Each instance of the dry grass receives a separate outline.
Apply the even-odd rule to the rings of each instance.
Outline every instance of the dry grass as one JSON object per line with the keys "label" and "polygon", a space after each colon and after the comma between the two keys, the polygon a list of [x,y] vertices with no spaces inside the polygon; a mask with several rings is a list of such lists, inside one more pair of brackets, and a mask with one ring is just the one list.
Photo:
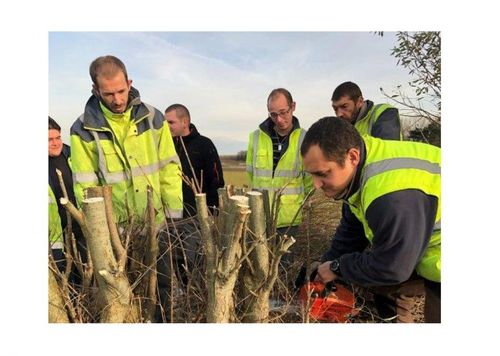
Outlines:
{"label": "dry grass", "polygon": [[245,171],[237,170],[225,169],[223,175],[224,173],[224,180],[226,185],[231,185],[237,187],[239,187],[248,186],[249,184],[247,173]]}

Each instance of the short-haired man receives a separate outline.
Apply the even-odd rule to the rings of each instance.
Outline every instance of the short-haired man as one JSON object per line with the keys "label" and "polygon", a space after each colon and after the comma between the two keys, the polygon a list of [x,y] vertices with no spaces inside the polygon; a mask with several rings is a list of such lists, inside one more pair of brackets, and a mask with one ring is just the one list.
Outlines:
{"label": "short-haired man", "polygon": [[[208,207],[218,207],[218,196],[217,189],[224,186],[224,181],[221,163],[217,150],[212,141],[208,138],[199,134],[194,124],[192,124],[189,111],[183,104],[173,104],[166,109],[164,117],[168,124],[173,137],[176,150],[181,162],[183,174],[191,181],[195,176],[198,183],[202,185],[202,192],[206,193],[207,203]],[[183,182],[184,214],[185,217],[196,215],[196,206],[194,193],[191,187],[185,182]]]}
{"label": "short-haired man", "polygon": [[[391,289],[386,295],[392,299],[392,316],[396,315],[399,322],[412,321],[409,297],[420,294],[418,285],[425,289],[425,322],[440,322],[441,240],[440,222],[441,216],[441,206],[440,149],[434,146],[420,143],[383,140],[367,135],[361,136],[347,121],[334,117],[324,117],[310,127],[301,148],[305,170],[312,175],[314,186],[323,190],[326,196],[345,201],[351,209],[343,209],[341,221],[332,240],[331,247],[322,257],[322,263],[318,268],[317,278],[326,283],[340,277],[349,282],[368,287]],[[364,250],[370,243],[372,247],[369,251]]]}
{"label": "short-haired man", "polygon": [[182,218],[182,195],[180,166],[171,135],[160,111],[141,101],[138,90],[132,87],[132,80],[129,80],[125,66],[121,60],[113,56],[104,56],[96,58],[91,64],[89,70],[93,85],[92,95],[85,106],[84,113],[76,120],[71,129],[72,160],[75,183],[75,194],[78,202],[82,201],[85,188],[106,184],[113,186],[113,209],[119,224],[128,220],[127,208],[140,219],[144,216],[147,203],[147,186],[151,185],[154,191],[153,198],[154,207],[157,212],[157,223],[164,223],[165,217]]}
{"label": "short-haired man", "polygon": [[[72,172],[69,160],[70,156],[70,147],[62,142],[61,135],[61,128],[57,122],[49,116],[48,119],[48,145],[49,165],[48,169],[49,177],[49,200],[51,209],[49,209],[49,225],[52,231],[52,250],[55,260],[59,262],[58,267],[62,269],[64,260],[63,249],[64,243],[63,232],[67,227],[68,222],[65,208],[60,204],[60,198],[64,197],[63,191],[57,174],[56,169],[61,172],[65,189],[71,202],[76,205],[76,201],[73,186]],[[81,259],[84,264],[87,260],[84,236],[78,223],[73,219],[71,225]],[[76,282],[76,276],[72,275],[72,280]],[[59,229],[57,229],[57,223],[59,223]]]}
{"label": "short-haired man", "polygon": [[332,107],[337,117],[344,119],[354,125],[360,134],[368,134],[374,137],[390,140],[402,140],[401,125],[398,110],[388,104],[375,104],[369,100],[364,100],[361,90],[357,84],[348,81],[341,84],[335,89],[332,95],[331,100]]}
{"label": "short-haired man", "polygon": [[[195,194],[191,185],[187,184],[186,180],[201,185],[201,192],[206,194],[207,205],[215,212],[214,207],[219,207],[218,188],[225,187],[221,162],[216,148],[210,139],[200,134],[194,124],[191,123],[191,118],[188,108],[181,104],[172,104],[165,111],[164,117],[169,126],[174,142],[175,148],[181,162],[183,175],[187,179],[183,181],[184,217],[194,217],[197,213],[195,198]],[[197,256],[200,240],[197,219],[188,219],[177,224],[177,230],[181,234],[182,243],[187,261],[188,270],[192,270],[198,261]],[[175,249],[174,258],[178,267],[177,271],[184,285],[188,285],[187,275],[182,265],[184,261],[184,253]],[[168,276],[168,262],[164,274]]]}
{"label": "short-haired man", "polygon": [[[302,215],[299,210],[306,196],[312,188],[312,181],[310,176],[304,172],[302,158],[299,152],[300,146],[305,135],[306,131],[300,127],[299,120],[293,114],[297,106],[289,91],[283,88],[278,88],[271,91],[267,100],[268,117],[260,124],[258,129],[250,133],[246,159],[247,172],[252,188],[258,190],[268,190],[271,205],[275,195],[278,191],[282,191],[276,225],[278,235],[284,235],[288,230],[288,235],[296,236],[298,227],[302,220]],[[286,265],[292,262],[292,256],[288,254],[281,258]]]}

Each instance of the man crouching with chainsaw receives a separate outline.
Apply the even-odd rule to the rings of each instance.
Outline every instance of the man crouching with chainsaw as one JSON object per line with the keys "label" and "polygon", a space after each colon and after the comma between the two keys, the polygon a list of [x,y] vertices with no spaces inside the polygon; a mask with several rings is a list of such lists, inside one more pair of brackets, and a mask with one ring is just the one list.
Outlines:
{"label": "man crouching with chainsaw", "polygon": [[361,136],[352,125],[336,117],[325,117],[313,124],[305,136],[301,149],[305,170],[312,175],[314,188],[321,188],[328,197],[344,201],[341,221],[334,235],[330,249],[323,255],[315,279],[327,283],[340,277],[346,281],[366,287],[371,287],[375,297],[375,301],[380,317],[403,322],[412,322],[412,296],[425,294],[425,322],[440,323],[440,306],[441,234],[440,230],[441,206],[440,149],[431,145],[413,142],[387,141],[365,135]]}

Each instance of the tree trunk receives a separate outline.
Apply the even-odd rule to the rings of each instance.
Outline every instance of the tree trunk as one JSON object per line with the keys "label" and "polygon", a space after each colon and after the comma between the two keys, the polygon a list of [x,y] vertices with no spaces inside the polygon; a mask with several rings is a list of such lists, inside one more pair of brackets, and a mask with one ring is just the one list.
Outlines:
{"label": "tree trunk", "polygon": [[243,316],[243,322],[267,322],[269,311],[269,299],[270,289],[267,289],[265,283],[269,275],[269,249],[267,241],[265,212],[264,207],[264,201],[261,192],[252,191],[247,193],[249,200],[249,205],[252,213],[249,219],[249,239],[255,247],[247,259],[243,269],[243,279],[244,285],[243,289],[246,297],[245,302],[245,312]]}
{"label": "tree trunk", "polygon": [[49,292],[48,309],[49,323],[69,323],[69,318],[66,310],[63,296],[56,279],[54,273],[50,267],[48,270]]}
{"label": "tree trunk", "polygon": [[243,237],[246,231],[246,222],[250,211],[248,207],[248,198],[241,196],[233,196],[228,199],[221,199],[224,203],[219,214],[221,218],[217,219],[218,227],[214,223],[213,217],[208,214],[205,194],[196,194],[196,200],[201,231],[203,247],[205,251],[207,263],[206,269],[207,291],[207,323],[223,323],[234,321],[234,307],[233,292],[241,264]]}
{"label": "tree trunk", "polygon": [[[269,205],[268,200],[265,193],[254,191],[247,193],[252,214],[249,223],[249,235],[254,238],[251,244],[252,247],[246,246],[249,253],[249,257],[246,261],[243,278],[244,286],[244,290],[246,295],[245,312],[243,318],[243,322],[267,322],[269,314],[269,297],[272,289],[278,277],[278,269],[281,258],[295,242],[295,238],[286,236],[277,239],[275,231],[276,219],[277,214],[272,214],[272,210],[267,209]],[[267,214],[275,215],[270,224],[269,223],[270,219]],[[279,201],[279,196],[276,196],[276,201]],[[271,229],[272,235],[268,235]],[[270,230],[268,225],[272,225]]]}
{"label": "tree trunk", "polygon": [[106,213],[103,198],[97,197],[84,200],[82,207],[86,229],[88,232],[87,241],[94,268],[96,272],[96,279],[102,299],[104,303],[101,316],[100,321],[104,323],[117,323],[137,320],[132,305],[132,291],[127,278],[122,267],[120,268],[113,253],[108,226],[106,218]]}

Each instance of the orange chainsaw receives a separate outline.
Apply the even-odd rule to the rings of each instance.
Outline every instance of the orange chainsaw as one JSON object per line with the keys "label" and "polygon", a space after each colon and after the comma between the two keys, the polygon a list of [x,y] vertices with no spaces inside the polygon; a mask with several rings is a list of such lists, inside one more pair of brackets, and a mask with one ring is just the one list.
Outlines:
{"label": "orange chainsaw", "polygon": [[[318,281],[302,283],[299,294],[299,299],[305,307],[309,309],[309,316],[320,321],[324,321],[342,323],[346,322],[349,317],[357,315],[359,311],[355,307],[355,297],[351,290],[345,284],[338,282],[337,283],[331,282],[325,283]],[[317,270],[311,274],[311,280],[314,280]],[[300,283],[298,278],[296,285]],[[305,276],[305,272],[302,274]]]}

